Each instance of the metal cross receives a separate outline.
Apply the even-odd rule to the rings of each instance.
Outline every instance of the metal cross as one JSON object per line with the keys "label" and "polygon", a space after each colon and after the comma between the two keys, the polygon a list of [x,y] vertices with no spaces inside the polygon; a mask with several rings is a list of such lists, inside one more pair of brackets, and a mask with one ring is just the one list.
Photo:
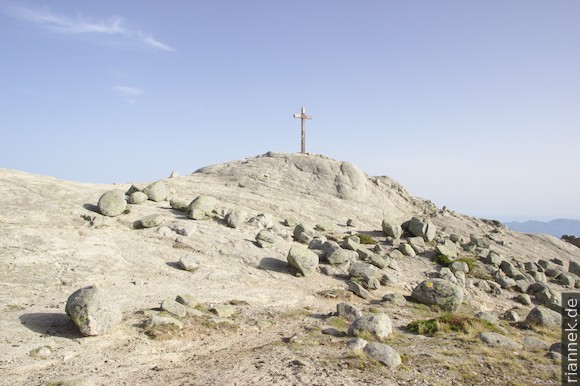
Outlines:
{"label": "metal cross", "polygon": [[305,153],[305,120],[308,119],[312,119],[312,117],[306,115],[305,109],[306,108],[302,107],[301,112],[301,114],[294,114],[294,118],[300,118],[301,120],[301,153]]}

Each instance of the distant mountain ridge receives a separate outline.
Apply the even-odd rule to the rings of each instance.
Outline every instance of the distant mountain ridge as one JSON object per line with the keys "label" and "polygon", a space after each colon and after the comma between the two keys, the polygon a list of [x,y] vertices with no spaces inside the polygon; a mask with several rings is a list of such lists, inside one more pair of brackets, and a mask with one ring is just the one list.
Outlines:
{"label": "distant mountain ridge", "polygon": [[515,231],[530,233],[539,233],[552,235],[560,239],[564,235],[572,235],[580,237],[580,220],[566,219],[557,219],[548,222],[536,221],[514,222],[504,222],[504,225]]}

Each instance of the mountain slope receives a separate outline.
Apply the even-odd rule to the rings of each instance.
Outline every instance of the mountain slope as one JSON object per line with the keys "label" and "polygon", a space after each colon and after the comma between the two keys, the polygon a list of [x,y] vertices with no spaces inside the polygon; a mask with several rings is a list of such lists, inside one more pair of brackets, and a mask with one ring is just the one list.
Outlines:
{"label": "mountain slope", "polygon": [[[557,383],[552,374],[560,367],[545,356],[545,349],[525,353],[535,366],[523,366],[512,348],[493,348],[494,357],[477,336],[466,338],[448,333],[429,338],[411,333],[405,328],[410,321],[438,316],[438,312],[412,302],[402,306],[380,301],[386,293],[409,296],[420,281],[438,276],[442,267],[433,261],[437,242],[449,242],[452,234],[463,242],[456,244],[462,257],[472,258],[477,270],[467,275],[461,312],[468,316],[484,310],[498,317],[516,306],[514,288],[490,291],[494,269],[484,261],[491,249],[520,269],[524,263],[546,259],[559,273],[567,270],[570,261],[580,261],[580,249],[551,236],[515,233],[500,225],[438,208],[428,201],[412,197],[401,185],[387,177],[370,177],[351,164],[316,155],[268,153],[261,156],[205,167],[190,175],[162,180],[175,197],[189,202],[202,194],[216,197],[217,206],[207,219],[195,221],[165,201],[130,205],[130,212],[112,218],[100,215],[95,205],[103,193],[113,189],[129,190],[131,184],[107,185],[80,183],[0,169],[0,368],[5,376],[0,384],[42,384],[64,380],[82,380],[91,384],[416,384],[432,384],[444,379],[457,384]],[[364,299],[349,293],[348,267],[331,266],[322,259],[317,273],[307,277],[295,277],[285,259],[293,244],[293,228],[282,224],[286,218],[317,226],[318,235],[341,242],[345,236],[355,233],[370,235],[378,241],[378,255],[396,262],[378,271],[390,279]],[[380,311],[390,315],[395,333],[385,341],[405,358],[404,368],[388,369],[347,348],[348,321],[330,316],[342,301],[349,301],[367,315]],[[110,302],[120,306],[125,320],[107,335],[84,339],[63,311],[67,298],[74,290],[94,283],[110,293]],[[385,217],[402,224],[415,216],[430,220],[437,229],[436,239],[426,243],[424,251],[412,257],[396,253],[408,239],[390,240],[381,232],[381,223]],[[182,318],[183,330],[147,336],[145,322],[158,313],[162,301],[186,294],[198,301],[197,314]],[[274,239],[272,248],[259,248],[254,240],[264,226],[259,215],[265,213],[273,216],[269,227]],[[552,342],[554,338],[502,322],[509,336],[521,343],[529,335]],[[226,226],[225,214],[232,210],[245,211],[249,219],[236,229]],[[178,268],[178,261],[185,255],[193,255],[202,265],[191,273]],[[164,225],[145,229],[138,226],[140,220],[151,214],[159,215]],[[216,316],[208,311],[226,305],[234,308],[233,317]],[[545,284],[550,290],[563,292],[561,282],[551,279]],[[469,250],[471,237],[490,245]],[[362,255],[371,255],[373,246],[361,246]],[[516,309],[523,319],[532,305]],[[355,227],[346,226],[348,218],[354,220]],[[461,358],[461,366],[448,366]]]}

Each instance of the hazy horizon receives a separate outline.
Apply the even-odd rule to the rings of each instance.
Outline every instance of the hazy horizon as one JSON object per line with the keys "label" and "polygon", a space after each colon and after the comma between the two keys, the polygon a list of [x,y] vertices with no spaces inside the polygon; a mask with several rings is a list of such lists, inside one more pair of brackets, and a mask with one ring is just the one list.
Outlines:
{"label": "hazy horizon", "polygon": [[556,0],[461,2],[455,0],[402,2],[322,0],[315,2],[217,1],[207,2],[176,1],[169,3],[131,1],[68,2],[0,1],[0,49],[3,54],[0,82],[0,127],[3,137],[0,166],[70,180],[105,183],[147,181],[168,177],[173,169],[184,175],[204,166],[275,151],[295,152],[300,150],[300,121],[292,117],[304,106],[313,119],[306,123],[307,151],[353,163],[369,175],[386,175],[400,182],[410,193],[467,215],[509,221],[580,218],[579,142],[580,102],[580,22],[580,2]]}

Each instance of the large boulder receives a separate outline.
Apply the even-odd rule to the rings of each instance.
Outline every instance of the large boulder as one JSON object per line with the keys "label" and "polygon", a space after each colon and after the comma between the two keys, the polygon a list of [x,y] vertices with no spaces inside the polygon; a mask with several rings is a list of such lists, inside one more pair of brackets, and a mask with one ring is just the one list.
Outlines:
{"label": "large boulder", "polygon": [[195,220],[199,220],[211,215],[217,204],[216,198],[211,196],[197,196],[189,205],[187,209],[188,217]]}
{"label": "large boulder", "polygon": [[380,340],[386,339],[392,332],[392,323],[388,315],[381,313],[359,317],[353,322],[349,328],[348,333],[350,336],[359,337],[364,337],[370,335],[370,336]]}
{"label": "large boulder", "polygon": [[290,249],[287,258],[288,263],[295,268],[301,273],[305,276],[310,275],[316,272],[316,268],[318,267],[319,259],[318,255],[304,246],[299,244],[294,244]]}
{"label": "large boulder", "polygon": [[101,196],[98,202],[98,208],[101,214],[105,216],[113,217],[117,216],[121,214],[126,210],[127,206],[127,202],[125,198],[125,193],[121,190],[113,190],[105,193]]}
{"label": "large boulder", "polygon": [[527,316],[525,320],[524,324],[529,327],[536,326],[544,326],[549,328],[553,328],[560,327],[562,323],[562,317],[560,313],[552,310],[546,307],[539,305],[530,311]]}
{"label": "large boulder", "polygon": [[402,235],[402,229],[399,223],[396,222],[387,218],[382,221],[382,229],[384,233],[388,236],[395,238],[400,238]]}
{"label": "large boulder", "polygon": [[408,225],[408,229],[412,234],[416,236],[423,237],[425,241],[431,241],[435,238],[436,234],[436,228],[434,224],[429,220],[425,220],[420,217],[413,217]]}
{"label": "large boulder", "polygon": [[412,292],[412,298],[422,303],[429,305],[435,305],[446,311],[456,312],[461,305],[463,298],[463,290],[458,286],[444,279],[429,279],[420,283]]}
{"label": "large boulder", "polygon": [[69,296],[65,309],[67,314],[78,327],[82,335],[87,336],[94,336],[104,334],[122,321],[122,314],[118,306],[107,293],[97,286],[93,285],[78,290]]}
{"label": "large boulder", "polygon": [[169,194],[169,190],[166,184],[162,181],[157,181],[147,186],[143,191],[151,201],[160,202],[167,200]]}

